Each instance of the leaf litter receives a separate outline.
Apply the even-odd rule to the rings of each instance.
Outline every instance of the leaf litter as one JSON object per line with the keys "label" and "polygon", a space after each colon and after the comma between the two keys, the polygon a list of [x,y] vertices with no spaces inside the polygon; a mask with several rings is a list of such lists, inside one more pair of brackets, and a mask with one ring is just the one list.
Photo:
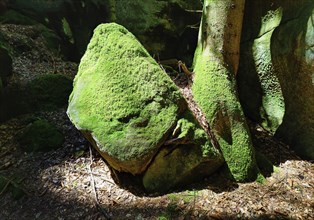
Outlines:
{"label": "leaf litter", "polygon": [[[256,150],[264,154],[274,165],[274,172],[269,175],[264,183],[235,183],[225,177],[221,170],[195,184],[184,186],[178,191],[163,195],[147,195],[143,193],[135,194],[117,185],[111,176],[110,169],[96,151],[92,150],[89,144],[70,122],[66,115],[66,107],[50,112],[39,112],[32,114],[19,116],[0,124],[0,177],[16,181],[16,185],[25,193],[21,199],[15,199],[13,193],[7,189],[0,191],[0,219],[170,219],[303,219],[314,219],[314,164],[310,161],[302,160],[291,151],[288,146],[273,137],[256,124],[250,122],[250,128],[254,138],[253,140]],[[36,75],[54,72],[67,74],[73,78],[78,64],[62,61],[59,57],[48,58],[52,56],[43,45],[42,38],[32,39],[31,50],[13,58],[14,68],[14,75],[12,80],[28,80]],[[57,127],[65,136],[65,141],[59,149],[44,153],[24,153],[15,138],[19,132],[27,126],[27,121],[34,116],[46,119]],[[0,30],[10,37],[12,44],[17,41],[28,42],[30,38],[27,34],[36,31],[34,26],[23,26],[23,30],[19,25],[1,25]],[[11,186],[13,181],[4,183]],[[48,57],[44,61],[41,57]]]}

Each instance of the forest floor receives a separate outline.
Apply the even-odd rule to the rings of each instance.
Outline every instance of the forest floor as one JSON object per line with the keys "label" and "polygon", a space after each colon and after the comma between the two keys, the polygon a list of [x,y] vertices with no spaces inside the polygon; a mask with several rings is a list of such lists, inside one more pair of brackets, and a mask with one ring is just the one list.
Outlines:
{"label": "forest floor", "polygon": [[[274,166],[274,172],[270,173],[264,183],[235,183],[225,177],[222,170],[199,182],[188,186],[184,186],[178,191],[163,195],[149,195],[124,189],[115,183],[105,162],[70,122],[66,114],[66,107],[50,112],[38,112],[13,118],[0,124],[0,175],[5,176],[7,181],[6,189],[13,185],[25,194],[17,200],[18,196],[8,190],[0,190],[0,220],[11,219],[15,220],[32,219],[161,219],[303,219],[314,219],[314,164],[309,161],[302,160],[293,153],[288,146],[277,140],[257,125],[250,123],[254,145],[257,151],[265,155]],[[53,55],[43,46],[41,36],[34,37],[35,27],[6,26],[2,25],[0,29],[9,39],[12,46],[21,42],[32,46],[17,54],[13,61],[14,67],[14,75],[12,80],[29,80],[37,74],[54,73],[61,73],[73,77],[76,72],[77,64],[63,61]],[[44,153],[25,153],[15,138],[28,124],[30,117],[38,117],[46,119],[57,127],[65,136],[65,141],[59,149]]]}

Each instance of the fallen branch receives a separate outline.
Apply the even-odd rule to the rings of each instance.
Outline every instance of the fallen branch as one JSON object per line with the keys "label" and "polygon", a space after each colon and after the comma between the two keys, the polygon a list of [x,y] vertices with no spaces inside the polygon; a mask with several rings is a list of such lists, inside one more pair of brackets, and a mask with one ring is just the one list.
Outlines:
{"label": "fallen branch", "polygon": [[93,162],[92,151],[91,146],[89,146],[90,158],[90,162],[88,166],[89,171],[91,179],[90,180],[93,194],[93,198],[95,203],[95,205],[99,211],[103,214],[106,219],[110,219],[110,218],[105,209],[100,205],[97,194],[96,190],[94,177],[93,175],[91,166]]}
{"label": "fallen branch", "polygon": [[0,154],[0,158],[4,157],[6,155],[11,151],[13,150],[9,149]]}
{"label": "fallen branch", "polygon": [[[85,174],[89,174],[90,176],[90,174],[100,176],[101,176],[103,175],[98,173],[92,172],[93,173],[89,172],[88,172],[80,170],[73,170],[75,171],[71,171],[75,173]],[[109,183],[113,185],[117,185],[115,183],[107,179],[103,178],[100,179],[102,180]]]}
{"label": "fallen branch", "polygon": [[0,197],[2,194],[2,192],[3,194],[11,182],[11,180],[8,180],[6,184],[3,188],[1,192],[0,193]]}

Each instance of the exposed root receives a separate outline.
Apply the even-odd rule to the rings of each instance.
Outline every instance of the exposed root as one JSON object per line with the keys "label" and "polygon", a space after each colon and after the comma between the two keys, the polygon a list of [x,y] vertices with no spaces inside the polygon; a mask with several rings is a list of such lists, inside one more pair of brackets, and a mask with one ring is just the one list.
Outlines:
{"label": "exposed root", "polygon": [[[188,105],[188,107],[191,111],[196,119],[207,134],[213,146],[220,151],[220,147],[218,142],[214,134],[211,130],[210,126],[205,116],[198,105],[195,101],[192,92],[192,88],[194,76],[194,73],[189,71],[185,64],[182,61],[174,59],[170,59],[172,60],[161,61],[159,62],[161,66],[164,64],[173,67],[177,66],[179,72],[177,76],[173,77],[170,76],[171,78],[179,88],[181,93],[185,99]],[[162,67],[162,69],[166,69],[164,68]]]}

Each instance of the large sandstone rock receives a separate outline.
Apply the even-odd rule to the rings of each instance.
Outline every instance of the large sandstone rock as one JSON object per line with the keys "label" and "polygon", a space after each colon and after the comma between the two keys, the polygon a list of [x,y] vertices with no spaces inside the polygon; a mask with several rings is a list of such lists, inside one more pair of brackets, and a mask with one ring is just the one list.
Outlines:
{"label": "large sandstone rock", "polygon": [[52,1],[48,0],[9,0],[10,8],[12,9],[3,15],[4,19],[9,19],[19,23],[23,22],[23,20],[17,20],[17,18],[23,18],[23,15],[44,25],[50,29],[56,32],[61,39],[61,50],[70,60],[78,60],[83,54],[85,50],[92,33],[92,31],[98,24],[109,20],[109,6],[106,6],[110,0],[91,1],[61,0]]}
{"label": "large sandstone rock", "polygon": [[144,174],[143,184],[146,189],[151,192],[155,191],[164,192],[187,180],[193,180],[192,176],[199,178],[214,172],[223,163],[223,159],[218,150],[214,149],[204,131],[198,126],[190,112],[186,108],[186,104],[178,89],[167,75],[130,32],[123,27],[114,23],[99,25],[95,30],[86,52],[81,61],[78,72],[74,81],[74,88],[69,100],[68,115],[72,122],[88,139],[106,160],[112,168],[118,171],[130,173],[134,175]]}
{"label": "large sandstone rock", "polygon": [[171,137],[170,144],[163,148],[157,155],[143,176],[143,185],[148,192],[166,192],[176,186],[181,186],[184,184],[190,183],[195,180],[211,174],[219,168],[223,164],[224,160],[222,156],[218,150],[212,147],[211,143],[203,129],[198,126],[192,114],[188,110],[178,121],[173,133]]}
{"label": "large sandstone rock", "polygon": [[87,50],[81,61],[78,74],[75,79],[73,92],[70,98],[68,113],[71,120],[88,138],[116,170],[138,174],[143,172],[171,130],[175,125],[178,113],[182,108],[179,103],[184,101],[178,90],[168,76],[162,71],[154,60],[135,38],[131,33],[121,26],[112,23],[98,26],[95,31]]}
{"label": "large sandstone rock", "polygon": [[274,4],[273,1],[248,1],[246,7],[246,17],[243,29],[242,46],[240,66],[238,77],[239,90],[241,102],[247,115],[256,121],[260,122],[264,128],[274,133],[288,143],[297,153],[305,158],[314,159],[314,97],[313,74],[314,70],[313,39],[314,31],[312,19],[313,18],[314,2],[309,0],[295,1],[290,0],[288,1],[278,1]]}
{"label": "large sandstone rock", "polygon": [[195,11],[202,9],[202,2],[193,0],[163,0],[159,1],[153,0],[147,0],[144,2],[141,0],[135,0],[131,1],[127,0],[120,0],[115,2],[115,22],[116,22],[124,26],[137,37],[149,52],[151,54],[160,59],[179,58],[190,64],[193,59],[193,56],[197,41],[198,27],[201,15],[201,13]]}

